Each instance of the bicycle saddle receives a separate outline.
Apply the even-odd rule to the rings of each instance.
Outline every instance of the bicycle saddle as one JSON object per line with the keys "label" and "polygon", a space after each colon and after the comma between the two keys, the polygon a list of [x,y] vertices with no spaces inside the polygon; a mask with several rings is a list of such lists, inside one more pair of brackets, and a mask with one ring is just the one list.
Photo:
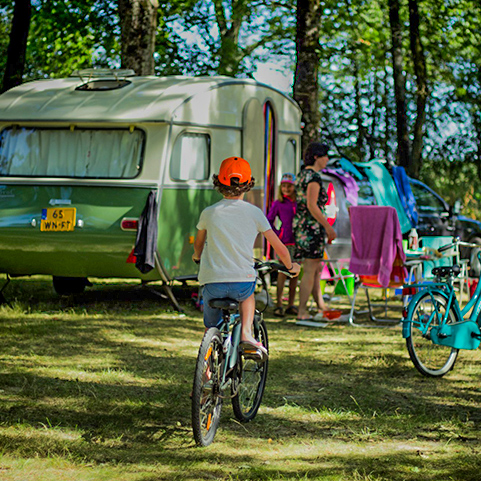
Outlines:
{"label": "bicycle saddle", "polygon": [[436,267],[432,269],[433,276],[434,275],[442,278],[452,276],[450,275],[457,276],[461,273],[461,269],[459,265],[455,265],[453,266],[446,266]]}
{"label": "bicycle saddle", "polygon": [[235,311],[237,310],[239,306],[239,302],[233,299],[227,298],[214,298],[216,299],[211,299],[209,302],[210,307],[217,309],[219,309],[231,311]]}

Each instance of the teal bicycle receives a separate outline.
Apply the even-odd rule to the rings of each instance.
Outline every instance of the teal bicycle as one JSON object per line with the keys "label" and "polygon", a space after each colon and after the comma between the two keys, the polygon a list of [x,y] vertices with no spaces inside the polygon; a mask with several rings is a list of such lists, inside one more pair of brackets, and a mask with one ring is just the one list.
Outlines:
{"label": "teal bicycle", "polygon": [[[461,269],[458,265],[450,266],[436,267],[432,270],[435,280],[431,283],[405,285],[403,289],[403,295],[413,295],[407,307],[403,312],[402,325],[402,334],[405,339],[410,358],[417,370],[426,377],[441,377],[454,368],[460,349],[473,350],[479,347],[481,340],[481,321],[480,317],[481,309],[481,282],[479,282],[473,296],[463,309],[460,308],[453,285],[454,280],[460,273]],[[460,241],[456,239],[453,243],[438,248],[439,253],[443,252],[458,246],[479,249],[479,245]],[[481,251],[476,254],[481,263]]]}
{"label": "teal bicycle", "polygon": [[[206,446],[212,443],[219,425],[223,400],[227,398],[231,400],[235,417],[241,422],[248,422],[255,418],[261,403],[265,388],[268,368],[268,360],[263,353],[254,347],[246,348],[240,343],[241,331],[241,323],[238,309],[240,304],[232,299],[212,299],[209,305],[222,310],[222,321],[220,326],[207,329],[200,346],[196,363],[192,395],[192,425],[195,442],[199,446]],[[276,270],[291,276],[282,264],[257,261],[255,267],[263,288],[268,292],[266,276]],[[263,318],[263,312],[256,309],[253,327],[253,335],[268,351],[268,337],[267,328]]]}

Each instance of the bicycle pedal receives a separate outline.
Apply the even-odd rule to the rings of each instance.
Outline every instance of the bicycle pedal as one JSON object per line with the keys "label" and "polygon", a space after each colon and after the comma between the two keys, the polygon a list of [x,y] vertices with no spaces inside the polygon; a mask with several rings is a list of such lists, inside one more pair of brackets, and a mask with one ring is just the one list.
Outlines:
{"label": "bicycle pedal", "polygon": [[262,358],[262,354],[261,351],[256,349],[250,350],[245,349],[243,352],[243,354],[244,358],[253,359],[260,359]]}
{"label": "bicycle pedal", "polygon": [[247,350],[247,349],[243,351],[243,355],[244,359],[252,360],[261,363],[265,362],[267,360],[268,356],[258,349]]}

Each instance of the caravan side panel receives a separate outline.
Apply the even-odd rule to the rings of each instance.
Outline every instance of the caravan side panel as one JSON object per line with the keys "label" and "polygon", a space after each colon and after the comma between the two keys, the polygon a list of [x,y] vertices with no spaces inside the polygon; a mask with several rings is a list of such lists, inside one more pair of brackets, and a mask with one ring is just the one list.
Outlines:
{"label": "caravan side panel", "polygon": [[[123,218],[138,218],[142,212],[151,188],[132,187],[52,185],[31,184],[27,185],[0,184],[0,196],[2,203],[0,222],[0,261],[1,271],[13,275],[24,275],[41,274],[71,277],[141,277],[134,264],[126,262],[135,242],[136,232],[121,230],[121,222]],[[40,229],[43,209],[55,207],[76,208],[76,225],[73,231],[61,232],[45,232]],[[153,273],[145,278],[159,278]]]}

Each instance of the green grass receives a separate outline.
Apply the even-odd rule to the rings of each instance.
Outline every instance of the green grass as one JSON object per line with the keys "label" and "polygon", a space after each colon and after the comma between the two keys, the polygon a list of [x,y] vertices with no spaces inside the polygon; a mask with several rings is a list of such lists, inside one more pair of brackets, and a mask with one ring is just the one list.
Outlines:
{"label": "green grass", "polygon": [[441,379],[427,379],[418,374],[409,359],[399,327],[386,329],[356,328],[334,323],[323,329],[298,327],[293,321],[267,316],[271,351],[267,389],[259,414],[253,422],[242,425],[235,420],[230,404],[225,401],[221,425],[214,442],[209,448],[195,448],[190,426],[190,391],[198,346],[203,332],[202,318],[186,298],[182,302],[186,314],[173,313],[167,302],[132,283],[98,281],[81,296],[57,298],[47,278],[14,279],[4,292],[11,306],[0,306],[0,481],[44,481],[277,480],[319,480],[410,481],[479,480],[481,468],[481,422],[480,351],[462,351],[454,370]]}

